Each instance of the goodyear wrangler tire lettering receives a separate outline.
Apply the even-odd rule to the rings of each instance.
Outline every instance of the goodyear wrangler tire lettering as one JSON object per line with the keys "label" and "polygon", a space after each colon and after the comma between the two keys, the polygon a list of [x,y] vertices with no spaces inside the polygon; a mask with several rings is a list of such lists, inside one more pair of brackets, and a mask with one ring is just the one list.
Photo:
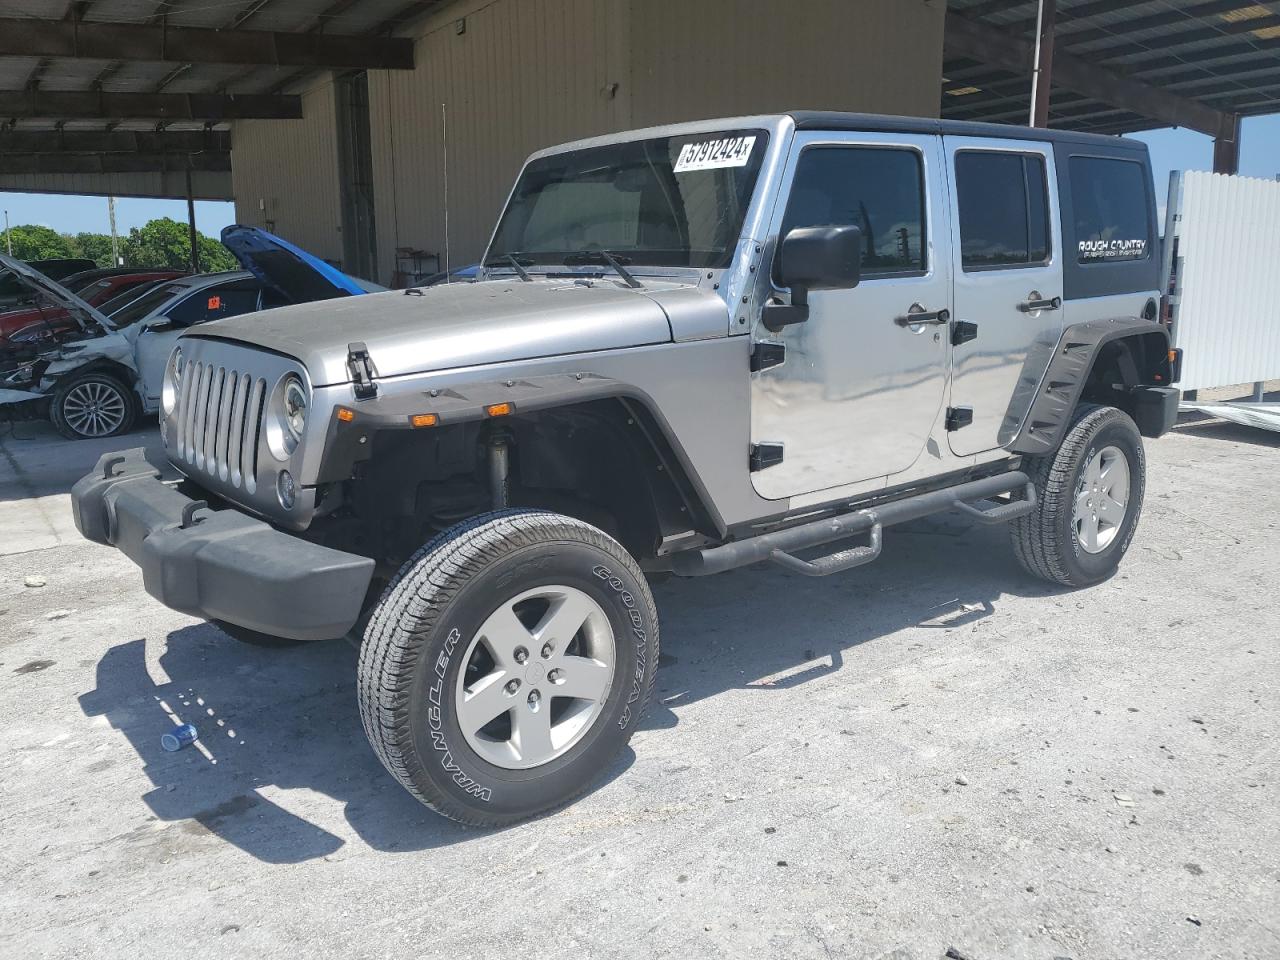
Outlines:
{"label": "goodyear wrangler tire lettering", "polygon": [[[361,650],[358,680],[362,720],[371,743],[387,769],[419,800],[446,816],[469,824],[502,826],[561,806],[587,790],[627,742],[652,689],[658,656],[657,616],[647,584],[634,560],[609,535],[579,520],[543,511],[505,510],[479,516],[436,537],[405,564],[384,593],[369,624]],[[481,628],[504,603],[519,612],[525,597],[579,597],[595,612],[568,637],[561,664],[590,664],[595,636],[611,636],[612,668],[600,677],[600,697],[583,702],[577,686],[565,701],[549,684],[536,647],[530,642],[519,663],[531,672],[503,678],[503,687],[516,681],[510,707],[497,713],[497,724],[520,722],[517,708],[536,709],[523,691],[546,688],[546,722],[559,732],[568,716],[573,733],[548,752],[516,764],[506,763],[500,746],[511,732],[488,733],[478,742],[471,697],[487,685],[472,683]],[[481,680],[499,668],[491,659],[479,674]],[[554,721],[552,706],[558,699],[575,709],[562,708]],[[533,618],[551,616],[549,605]]]}
{"label": "goodyear wrangler tire lettering", "polygon": [[606,581],[611,588],[615,590],[627,609],[633,635],[637,643],[637,655],[632,687],[618,722],[620,728],[625,729],[633,718],[632,705],[638,701],[642,695],[644,679],[647,670],[646,651],[648,638],[643,628],[643,619],[636,609],[635,600],[632,594],[625,590],[621,580],[615,576],[608,568],[598,565],[592,570],[596,576]]}

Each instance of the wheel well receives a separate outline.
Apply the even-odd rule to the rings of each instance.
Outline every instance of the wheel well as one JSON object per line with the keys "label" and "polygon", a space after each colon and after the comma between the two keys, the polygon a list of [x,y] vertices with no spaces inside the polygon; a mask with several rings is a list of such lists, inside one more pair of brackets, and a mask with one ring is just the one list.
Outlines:
{"label": "wheel well", "polygon": [[60,385],[64,382],[88,374],[101,374],[110,376],[121,381],[127,386],[134,387],[138,378],[136,372],[122,364],[105,358],[99,358],[88,362],[81,366],[54,375],[56,383]]}
{"label": "wheel well", "polygon": [[489,444],[499,432],[507,441],[509,462],[508,505],[543,508],[570,515],[605,530],[640,560],[664,556],[667,544],[678,538],[683,546],[714,535],[714,527],[658,423],[644,405],[627,398],[611,397],[489,420],[466,422],[430,430],[385,430],[372,437],[371,457],[357,465],[352,479],[342,482],[341,509],[335,509],[313,532],[326,540],[325,529],[338,530],[337,540],[379,560],[397,564],[438,531],[494,507],[489,470]]}
{"label": "wheel well", "polygon": [[1103,344],[1096,353],[1079,398],[1079,403],[1096,403],[1119,408],[1132,415],[1135,409],[1132,388],[1143,385],[1169,385],[1168,340],[1163,334],[1152,332],[1132,335],[1111,340]]}

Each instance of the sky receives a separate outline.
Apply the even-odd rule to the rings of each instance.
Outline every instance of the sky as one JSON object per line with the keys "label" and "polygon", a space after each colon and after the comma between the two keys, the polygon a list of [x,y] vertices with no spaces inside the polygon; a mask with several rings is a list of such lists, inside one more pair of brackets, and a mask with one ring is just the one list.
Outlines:
{"label": "sky", "polygon": [[[93,232],[108,233],[107,199],[100,197],[0,193],[0,208],[7,210],[12,224],[42,224],[64,233]],[[1184,129],[1160,129],[1132,135],[1148,143],[1151,153],[1158,202],[1163,208],[1170,170],[1208,170],[1212,168],[1212,140],[1207,136]],[[1244,119],[1239,174],[1270,179],[1280,176],[1280,115]],[[186,220],[185,201],[120,198],[116,204],[117,230],[122,235],[154,218],[167,216],[182,222]],[[197,228],[204,234],[216,237],[224,226],[234,222],[234,205],[226,202],[196,201]]]}
{"label": "sky", "polygon": [[[61,233],[77,233],[84,232],[108,234],[110,230],[107,199],[103,197],[12,193],[0,192],[0,209],[7,211],[10,225],[33,224],[48,226]],[[187,220],[186,200],[158,200],[134,198],[118,198],[116,202],[116,221],[118,235],[127,235],[131,227],[140,227],[152,219],[168,217],[183,223]],[[234,205],[228,202],[195,201],[197,227],[202,233],[216,238],[224,226],[235,222]]]}

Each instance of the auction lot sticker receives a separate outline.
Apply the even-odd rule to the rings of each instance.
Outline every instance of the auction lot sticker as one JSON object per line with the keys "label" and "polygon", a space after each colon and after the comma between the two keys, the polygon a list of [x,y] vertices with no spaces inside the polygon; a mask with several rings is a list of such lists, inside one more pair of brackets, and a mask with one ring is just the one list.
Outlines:
{"label": "auction lot sticker", "polygon": [[683,145],[672,172],[679,173],[703,170],[746,166],[749,159],[756,140],[756,136],[739,136],[690,143]]}

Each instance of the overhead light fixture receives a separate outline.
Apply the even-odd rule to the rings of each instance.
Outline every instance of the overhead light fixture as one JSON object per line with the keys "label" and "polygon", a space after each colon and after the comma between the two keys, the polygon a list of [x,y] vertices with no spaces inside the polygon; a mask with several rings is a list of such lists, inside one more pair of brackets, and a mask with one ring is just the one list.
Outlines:
{"label": "overhead light fixture", "polygon": [[974,86],[966,86],[947,90],[946,93],[951,96],[966,96],[974,93],[981,92],[981,88]]}
{"label": "overhead light fixture", "polygon": [[1227,22],[1236,23],[1272,15],[1271,10],[1261,4],[1252,4],[1219,14],[1220,18]]}

